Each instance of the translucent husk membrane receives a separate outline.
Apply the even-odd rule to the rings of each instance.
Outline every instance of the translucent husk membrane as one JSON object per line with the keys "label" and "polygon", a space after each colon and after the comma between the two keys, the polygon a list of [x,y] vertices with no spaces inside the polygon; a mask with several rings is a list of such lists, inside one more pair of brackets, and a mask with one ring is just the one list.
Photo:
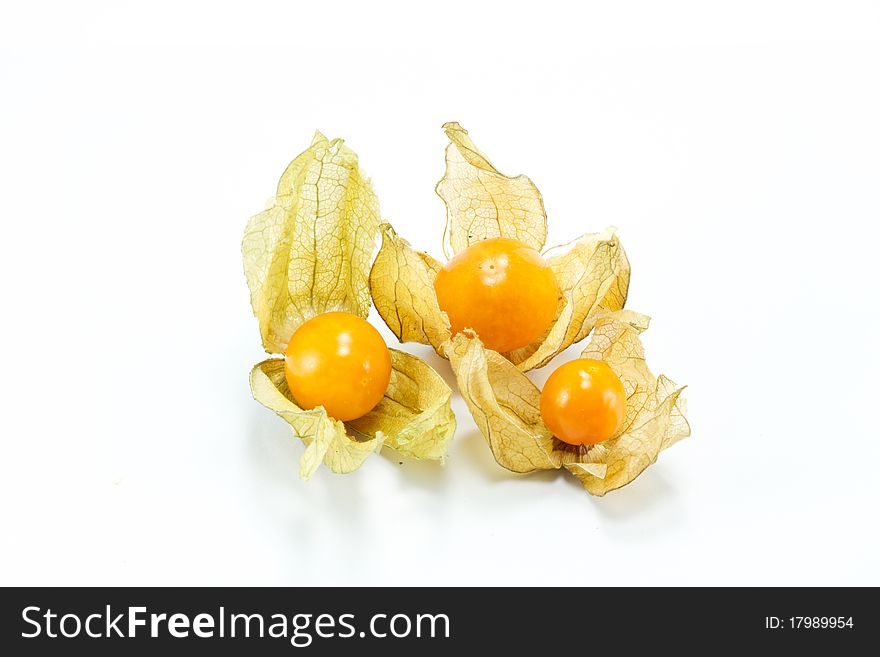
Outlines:
{"label": "translucent husk membrane", "polygon": [[[327,311],[344,311],[366,318],[370,307],[369,274],[380,226],[379,203],[369,181],[360,173],[357,156],[337,138],[331,141],[317,132],[310,147],[289,164],[278,184],[276,195],[265,210],[249,220],[241,246],[253,311],[258,320],[264,349],[270,354],[283,354],[292,333],[305,321]],[[451,390],[434,370],[415,356],[391,349],[393,373],[384,397],[366,416],[344,423],[329,417],[322,407],[306,410],[298,406],[286,383],[283,358],[271,358],[255,365],[249,378],[254,398],[286,421],[307,446],[300,463],[300,476],[309,479],[322,463],[338,474],[356,470],[369,455],[386,445],[409,457],[443,460],[456,427],[450,403]]]}

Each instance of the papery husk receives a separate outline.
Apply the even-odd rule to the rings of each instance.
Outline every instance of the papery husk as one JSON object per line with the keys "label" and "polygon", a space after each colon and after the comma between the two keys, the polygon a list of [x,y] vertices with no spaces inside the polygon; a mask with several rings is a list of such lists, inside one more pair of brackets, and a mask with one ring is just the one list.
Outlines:
{"label": "papery husk", "polygon": [[459,334],[453,339],[449,350],[451,363],[463,397],[498,463],[509,470],[520,473],[564,467],[578,478],[589,493],[599,496],[629,483],[658,458],[659,452],[690,434],[685,403],[681,395],[683,389],[664,376],[654,377],[645,361],[644,350],[639,336],[647,327],[649,318],[631,311],[603,312],[595,319],[593,333],[581,356],[604,360],[621,379],[627,394],[627,410],[623,425],[615,436],[595,446],[571,446],[555,438],[542,420],[540,410],[540,391],[521,371],[503,356],[485,348],[474,333]]}

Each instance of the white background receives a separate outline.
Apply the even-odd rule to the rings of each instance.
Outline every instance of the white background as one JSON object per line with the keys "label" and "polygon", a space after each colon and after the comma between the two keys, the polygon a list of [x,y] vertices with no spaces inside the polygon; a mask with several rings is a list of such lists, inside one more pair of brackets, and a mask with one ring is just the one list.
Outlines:
{"label": "white background", "polygon": [[[0,19],[0,401],[0,584],[606,584],[880,584],[878,378],[877,226],[880,203],[880,7],[871,2],[499,3],[244,3],[239,10],[221,3],[2,4]],[[286,163],[307,146],[315,129],[346,138],[375,184],[386,217],[416,246],[439,256],[445,208],[432,190],[443,171],[443,121],[459,120],[502,171],[530,175],[545,196],[552,245],[615,224],[634,266],[629,306],[654,317],[645,338],[651,367],[687,385],[693,437],[675,446],[633,484],[604,498],[591,498],[563,473],[516,477],[497,467],[459,397],[454,398],[459,428],[445,467],[378,455],[349,477],[321,471],[307,484],[296,478],[302,446],[280,419],[250,399],[247,370],[263,356],[240,264],[239,242],[246,218],[262,209]],[[420,345],[408,345],[451,380],[449,366]]]}

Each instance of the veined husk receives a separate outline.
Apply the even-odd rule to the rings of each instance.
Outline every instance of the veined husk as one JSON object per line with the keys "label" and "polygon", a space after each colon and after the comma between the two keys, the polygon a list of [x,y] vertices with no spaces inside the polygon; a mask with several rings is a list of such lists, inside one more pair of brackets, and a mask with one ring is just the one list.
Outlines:
{"label": "veined husk", "polygon": [[646,364],[640,334],[648,327],[649,317],[625,310],[605,313],[595,319],[595,328],[581,356],[605,361],[622,380],[627,396],[627,407],[625,419],[619,432],[612,438],[590,448],[570,446],[554,437],[541,418],[539,389],[511,362],[496,352],[486,349],[475,334],[458,334],[450,343],[449,356],[458,381],[460,391],[499,464],[513,472],[526,473],[537,470],[565,468],[579,479],[588,492],[599,496],[629,483],[656,460],[661,451],[690,434],[682,388],[663,375],[655,377]]}
{"label": "veined husk", "polygon": [[[241,247],[253,311],[258,320],[264,349],[270,354],[283,354],[292,333],[305,321],[323,312],[344,311],[366,318],[370,307],[369,274],[380,226],[379,204],[373,189],[359,169],[357,156],[339,139],[330,140],[317,132],[310,147],[289,164],[278,184],[276,195],[267,209],[249,220]],[[344,423],[329,417],[322,407],[306,411],[297,405],[285,381],[283,359],[273,357],[258,364],[251,370],[250,381],[254,398],[284,419],[307,446],[300,463],[300,475],[307,480],[322,463],[338,474],[356,470],[371,453],[386,445],[410,457],[443,460],[456,426],[450,404],[451,390],[434,370],[414,356],[392,349],[392,376],[383,400],[366,416]]]}

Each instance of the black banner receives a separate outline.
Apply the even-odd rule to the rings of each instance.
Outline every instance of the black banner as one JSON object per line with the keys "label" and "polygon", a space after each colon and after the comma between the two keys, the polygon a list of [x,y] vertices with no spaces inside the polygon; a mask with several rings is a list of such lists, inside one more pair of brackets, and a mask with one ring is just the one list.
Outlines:
{"label": "black banner", "polygon": [[91,655],[117,655],[141,648],[167,655],[192,654],[193,649],[252,654],[337,654],[361,649],[378,650],[385,654],[446,654],[457,648],[488,646],[494,654],[503,651],[520,653],[560,648],[584,651],[628,651],[635,646],[660,650],[700,649],[710,654],[717,648],[799,648],[848,650],[880,638],[878,607],[871,589],[716,589],[682,588],[664,589],[542,588],[472,589],[450,588],[219,588],[179,589],[157,588],[57,588],[13,589],[2,589],[0,649],[9,656],[37,650],[41,655],[81,648]]}

